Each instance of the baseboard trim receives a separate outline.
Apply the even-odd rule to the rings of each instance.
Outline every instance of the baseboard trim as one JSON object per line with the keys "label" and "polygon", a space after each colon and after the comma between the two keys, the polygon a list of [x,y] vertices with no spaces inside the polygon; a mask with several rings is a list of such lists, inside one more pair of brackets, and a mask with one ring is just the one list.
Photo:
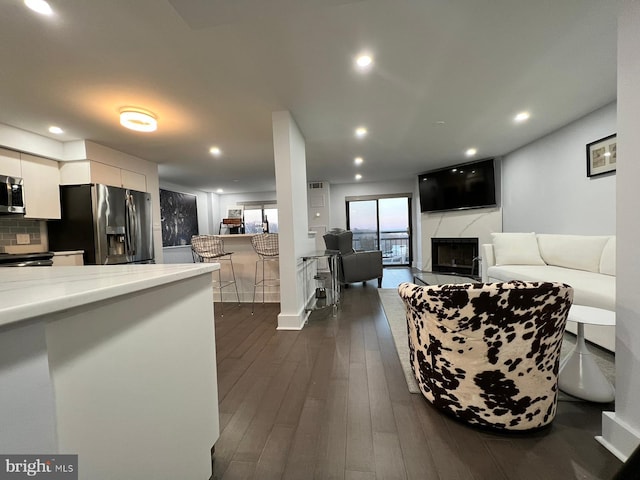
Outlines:
{"label": "baseboard trim", "polygon": [[306,320],[308,315],[303,306],[303,308],[296,314],[286,314],[280,313],[278,316],[278,323],[277,330],[301,330],[306,322]]}
{"label": "baseboard trim", "polygon": [[625,462],[640,443],[640,433],[616,416],[615,412],[602,412],[602,435],[594,438],[620,460]]}

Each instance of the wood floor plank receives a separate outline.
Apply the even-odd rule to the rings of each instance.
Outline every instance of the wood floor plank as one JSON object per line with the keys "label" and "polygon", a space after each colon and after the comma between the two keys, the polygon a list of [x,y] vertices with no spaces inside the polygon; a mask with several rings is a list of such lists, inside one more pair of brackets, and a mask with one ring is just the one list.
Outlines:
{"label": "wood floor plank", "polygon": [[409,480],[417,480],[430,479],[437,480],[439,477],[437,468],[424,433],[417,419],[414,407],[411,403],[399,402],[393,402],[394,416],[396,421],[399,440],[406,473]]}
{"label": "wood floor plank", "polygon": [[460,461],[460,457],[456,441],[451,435],[446,425],[447,418],[441,413],[429,405],[423,397],[415,394],[412,399],[417,420],[420,424],[422,428],[428,444],[431,455],[434,460],[439,477],[444,480],[469,480],[474,478],[468,467]]}
{"label": "wood floor plank", "polygon": [[287,389],[285,396],[285,400],[282,404],[278,412],[275,423],[293,426],[297,426],[304,404],[306,398],[306,394],[311,376],[311,367],[305,362],[299,362],[297,366],[292,379]]}
{"label": "wood floor plank", "polygon": [[478,430],[473,427],[454,421],[447,421],[446,424],[452,437],[455,441],[457,446],[457,451],[461,461],[466,465],[474,467],[469,469],[472,473],[475,480],[508,480],[506,475],[500,465],[494,458],[483,437]]}
{"label": "wood floor plank", "polygon": [[407,478],[402,452],[397,434],[393,433],[382,433],[374,432],[373,437],[375,457],[376,480],[406,480]]}
{"label": "wood floor plank", "polygon": [[317,448],[320,431],[320,424],[317,420],[322,417],[325,409],[326,401],[321,399],[307,397],[301,416],[292,441],[283,476],[283,480],[296,480],[310,477],[315,469],[316,459],[318,452]]}
{"label": "wood floor plank", "polygon": [[288,457],[292,439],[295,431],[295,427],[286,425],[274,425],[265,445],[264,449],[256,465],[255,476],[255,480],[280,480],[284,472],[286,461]]}
{"label": "wood floor plank", "polygon": [[296,363],[283,364],[265,391],[258,410],[252,420],[236,450],[233,459],[238,461],[253,462],[257,462],[264,448],[272,429],[278,412],[284,401],[285,394],[288,388],[294,373],[297,367]]}
{"label": "wood floor plank", "polygon": [[382,433],[397,433],[396,423],[390,398],[383,364],[380,352],[379,350],[365,350],[367,378],[372,425],[372,431]]}
{"label": "wood floor plank", "polygon": [[343,480],[345,476],[346,446],[347,436],[346,428],[347,418],[348,380],[340,379],[335,379],[330,382],[327,395],[327,406],[321,424],[321,429],[318,441],[318,453],[313,480]]}
{"label": "wood floor plank", "polygon": [[328,390],[328,386],[333,368],[332,362],[335,356],[335,341],[331,338],[324,338],[321,342],[321,347],[310,376],[314,380],[310,383],[307,395],[309,397],[320,399],[326,399]]}
{"label": "wood floor plank", "polygon": [[376,480],[376,476],[374,472],[363,472],[359,471],[347,470],[345,473],[345,480]]}
{"label": "wood floor plank", "polygon": [[366,365],[362,363],[351,363],[350,368],[348,399],[347,426],[346,469],[362,472],[374,471],[373,454],[373,442],[367,378],[366,373]]}
{"label": "wood floor plank", "polygon": [[228,467],[237,449],[260,405],[265,390],[271,379],[267,377],[256,379],[254,385],[231,418],[227,424],[224,430],[221,431],[219,440],[216,444],[215,455],[215,464],[216,474],[222,476]]}
{"label": "wood floor plank", "polygon": [[256,465],[255,463],[248,462],[244,462],[232,461],[224,475],[225,480],[250,480],[254,479],[254,476]]}

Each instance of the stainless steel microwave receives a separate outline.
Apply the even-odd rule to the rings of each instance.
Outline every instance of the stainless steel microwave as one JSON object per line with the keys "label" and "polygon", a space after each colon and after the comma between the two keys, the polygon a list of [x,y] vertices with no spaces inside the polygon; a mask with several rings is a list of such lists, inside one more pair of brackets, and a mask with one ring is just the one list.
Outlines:
{"label": "stainless steel microwave", "polygon": [[23,180],[20,178],[0,175],[0,214],[24,214],[25,210],[23,190]]}

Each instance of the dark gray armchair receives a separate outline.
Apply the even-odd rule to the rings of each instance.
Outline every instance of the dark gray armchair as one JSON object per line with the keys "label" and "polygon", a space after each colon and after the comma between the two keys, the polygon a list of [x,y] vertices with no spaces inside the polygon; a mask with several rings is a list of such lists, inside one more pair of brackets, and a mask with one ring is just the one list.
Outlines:
{"label": "dark gray armchair", "polygon": [[353,235],[351,231],[333,231],[324,235],[323,238],[327,249],[341,252],[338,261],[338,276],[340,283],[347,285],[348,283],[364,282],[374,279],[378,279],[378,289],[382,286],[383,267],[382,264],[382,253],[380,250],[362,251],[355,252],[352,245]]}

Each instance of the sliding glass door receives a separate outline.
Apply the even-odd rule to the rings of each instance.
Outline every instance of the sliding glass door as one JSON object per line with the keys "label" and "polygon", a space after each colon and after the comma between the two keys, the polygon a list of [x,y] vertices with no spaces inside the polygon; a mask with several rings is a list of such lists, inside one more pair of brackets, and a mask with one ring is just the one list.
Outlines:
{"label": "sliding glass door", "polygon": [[374,197],[347,199],[347,228],[353,232],[353,249],[358,250],[367,250],[378,249],[383,251],[383,264],[403,266],[410,265],[412,256],[411,250],[410,197],[384,197]]}

